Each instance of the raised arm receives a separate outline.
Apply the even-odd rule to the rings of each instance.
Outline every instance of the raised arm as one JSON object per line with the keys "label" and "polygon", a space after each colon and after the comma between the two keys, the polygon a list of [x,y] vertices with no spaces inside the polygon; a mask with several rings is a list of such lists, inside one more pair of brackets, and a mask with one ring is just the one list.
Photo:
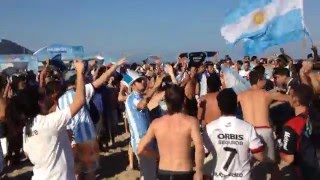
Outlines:
{"label": "raised arm", "polygon": [[104,73],[97,79],[92,83],[92,84],[94,88],[98,88],[101,87],[116,70],[116,69],[122,65],[126,62],[126,58],[123,58],[121,59],[114,65],[108,70]]}
{"label": "raised arm", "polygon": [[6,99],[11,98],[10,96],[9,98],[9,94],[11,90],[11,87],[9,78],[7,78],[7,82],[6,86],[2,95],[2,97]]}
{"label": "raised arm", "polygon": [[39,85],[40,87],[44,87],[45,85],[45,79],[47,74],[47,70],[49,65],[49,60],[46,60],[46,63],[43,69],[40,74],[39,81]]}
{"label": "raised arm", "polygon": [[84,77],[84,63],[81,61],[74,61],[74,65],[76,70],[77,75],[76,84],[76,89],[74,101],[69,106],[72,118],[79,110],[80,110],[85,103],[85,94]]}
{"label": "raised arm", "polygon": [[127,93],[128,89],[121,81],[120,83],[120,88],[118,96],[118,101],[121,102],[125,102],[127,98]]}
{"label": "raised arm", "polygon": [[175,77],[173,67],[171,65],[167,64],[166,66],[168,73],[170,76],[171,80],[173,84],[177,84],[177,81]]}
{"label": "raised arm", "polygon": [[195,119],[193,117],[191,127],[191,136],[193,143],[194,141],[195,149],[195,171],[196,171],[195,175],[196,179],[203,176],[203,172],[204,154],[204,146],[202,137],[200,133],[199,122]]}
{"label": "raised arm", "polygon": [[180,87],[185,87],[191,78],[190,79],[190,75],[187,74],[185,78],[184,78],[180,84]]}
{"label": "raised arm", "polygon": [[158,76],[155,83],[154,87],[148,91],[141,101],[137,104],[137,108],[138,110],[142,110],[147,107],[147,106],[153,95],[158,89],[161,86],[163,78],[164,78],[164,75],[160,75],[162,76]]}
{"label": "raised arm", "polygon": [[173,67],[173,68],[177,70],[178,66],[180,63],[181,58],[179,57],[178,56],[177,61]]}
{"label": "raised arm", "polygon": [[275,101],[273,100],[278,101],[289,102],[290,100],[290,96],[285,94],[283,94],[279,92],[265,92],[268,93],[269,97],[271,101]]}
{"label": "raised arm", "polygon": [[310,79],[312,87],[315,93],[319,93],[320,91],[320,83],[319,79],[315,73],[311,72],[308,74],[308,75]]}

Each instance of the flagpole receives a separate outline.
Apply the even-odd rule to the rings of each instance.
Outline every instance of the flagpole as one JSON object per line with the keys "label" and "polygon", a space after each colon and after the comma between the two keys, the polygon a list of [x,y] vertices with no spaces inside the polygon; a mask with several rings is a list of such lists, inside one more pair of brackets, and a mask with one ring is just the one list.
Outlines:
{"label": "flagpole", "polygon": [[307,53],[307,46],[306,35],[304,35],[304,37],[302,41],[302,53],[301,56],[303,60],[304,58]]}

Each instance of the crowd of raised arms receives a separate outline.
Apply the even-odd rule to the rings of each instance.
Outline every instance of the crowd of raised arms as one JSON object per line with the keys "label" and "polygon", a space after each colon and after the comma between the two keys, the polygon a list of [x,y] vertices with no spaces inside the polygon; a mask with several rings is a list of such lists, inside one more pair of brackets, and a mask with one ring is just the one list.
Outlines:
{"label": "crowd of raised arms", "polygon": [[[33,165],[33,179],[57,180],[94,179],[99,168],[99,152],[106,152],[115,142],[115,137],[119,134],[118,123],[124,121],[125,130],[130,133],[128,169],[139,169],[141,179],[152,180],[199,179],[320,179],[317,151],[320,143],[320,75],[314,67],[319,59],[317,49],[313,47],[313,53],[303,60],[295,60],[281,49],[281,54],[265,58],[251,57],[247,56],[238,61],[227,56],[223,59],[204,62],[191,62],[186,56],[179,56],[178,60],[171,64],[162,64],[159,58],[152,62],[134,63],[129,65],[124,57],[115,63],[100,65],[94,59],[87,64],[80,60],[75,60],[67,72],[61,72],[47,61],[40,72],[24,72],[13,74],[1,73],[0,80],[1,95],[0,100],[1,137],[2,145],[0,156],[1,170],[19,164],[24,157],[28,158]],[[138,166],[134,166],[134,161],[138,162]]]}

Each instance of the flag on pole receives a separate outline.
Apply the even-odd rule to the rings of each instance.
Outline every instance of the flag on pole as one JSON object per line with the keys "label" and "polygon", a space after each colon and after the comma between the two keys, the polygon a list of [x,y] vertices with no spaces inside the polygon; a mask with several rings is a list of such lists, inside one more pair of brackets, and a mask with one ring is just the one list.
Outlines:
{"label": "flag on pole", "polygon": [[228,43],[236,44],[238,42],[242,40],[244,41],[244,49],[246,55],[254,55],[262,52],[271,46],[278,45],[294,41],[301,40],[307,33],[307,31],[304,23],[303,12],[303,0],[241,0],[240,6],[225,17],[225,24],[221,29],[221,33]]}

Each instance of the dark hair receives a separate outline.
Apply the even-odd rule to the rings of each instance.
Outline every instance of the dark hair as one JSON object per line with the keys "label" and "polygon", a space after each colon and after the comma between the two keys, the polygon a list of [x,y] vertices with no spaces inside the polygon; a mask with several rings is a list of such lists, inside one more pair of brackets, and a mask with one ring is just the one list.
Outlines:
{"label": "dark hair", "polygon": [[48,82],[45,86],[45,89],[46,95],[50,95],[50,96],[56,93],[57,95],[56,99],[57,98],[59,98],[64,93],[65,89],[65,88],[61,83],[60,81],[52,81]]}
{"label": "dark hair", "polygon": [[282,67],[278,67],[280,68],[275,68],[274,71],[274,75],[278,75],[283,76],[290,77],[290,73],[289,69]]}
{"label": "dark hair", "polygon": [[259,72],[255,70],[254,70],[250,72],[249,75],[249,80],[251,85],[256,85],[258,82],[258,80],[262,80],[264,79],[264,75]]}
{"label": "dark hair", "polygon": [[284,55],[282,54],[278,56],[277,60],[279,64],[280,67],[285,67],[289,61],[288,58],[290,58],[286,55]]}
{"label": "dark hair", "polygon": [[20,82],[26,81],[26,77],[22,74],[18,74],[20,75],[13,75],[11,76],[12,80],[11,87],[14,93],[15,92],[18,90],[18,86]]}
{"label": "dark hair", "polygon": [[314,96],[313,89],[309,86],[304,84],[300,84],[292,87],[293,93],[294,96],[298,98],[300,104],[304,106],[309,107],[313,99],[313,94]]}
{"label": "dark hair", "polygon": [[237,63],[238,64],[242,66],[243,64],[244,63],[240,60],[238,60]]}
{"label": "dark hair", "polygon": [[130,67],[131,70],[135,71],[137,69],[138,65],[137,63],[132,63]]}
{"label": "dark hair", "polygon": [[97,80],[104,72],[106,72],[107,69],[106,66],[103,66],[99,68],[97,74],[97,78],[96,76]]}
{"label": "dark hair", "polygon": [[207,84],[208,92],[211,93],[217,92],[219,91],[221,86],[221,82],[219,77],[215,72],[214,74],[208,77],[207,80]]}
{"label": "dark hair", "polygon": [[256,71],[263,75],[265,74],[265,67],[261,64],[260,64],[254,67],[255,72]]}
{"label": "dark hair", "polygon": [[36,74],[32,71],[28,71],[27,74],[26,78],[28,82],[31,82],[36,81]]}
{"label": "dark hair", "polygon": [[250,68],[250,62],[248,61],[246,61],[242,64],[248,64]]}
{"label": "dark hair", "polygon": [[[27,136],[31,136],[32,132],[31,133],[31,128],[33,125],[34,118],[39,114],[40,114],[40,108],[38,104],[39,99],[43,98],[43,91],[41,96],[37,88],[32,87],[28,87],[17,94],[17,96],[14,96],[9,103],[6,110],[8,125],[9,123],[11,127],[16,125],[16,131],[21,132],[24,125],[26,128],[26,132]],[[23,125],[18,125],[21,124]]]}
{"label": "dark hair", "polygon": [[206,67],[210,66],[214,66],[213,62],[209,61],[207,61],[206,63],[205,61],[205,65]]}
{"label": "dark hair", "polygon": [[183,88],[182,88],[177,85],[170,85],[166,88],[165,93],[165,100],[168,110],[168,114],[170,115],[181,112],[183,108],[184,104],[184,101],[185,97]]}
{"label": "dark hair", "polygon": [[251,61],[253,61],[257,60],[257,56],[252,56],[251,59]]}
{"label": "dark hair", "polygon": [[219,62],[220,65],[226,63],[227,61],[223,59],[222,58]]}
{"label": "dark hair", "polygon": [[224,89],[218,94],[217,98],[218,106],[220,110],[223,115],[235,115],[237,107],[237,96],[233,89],[231,88],[227,88],[225,89]]}

